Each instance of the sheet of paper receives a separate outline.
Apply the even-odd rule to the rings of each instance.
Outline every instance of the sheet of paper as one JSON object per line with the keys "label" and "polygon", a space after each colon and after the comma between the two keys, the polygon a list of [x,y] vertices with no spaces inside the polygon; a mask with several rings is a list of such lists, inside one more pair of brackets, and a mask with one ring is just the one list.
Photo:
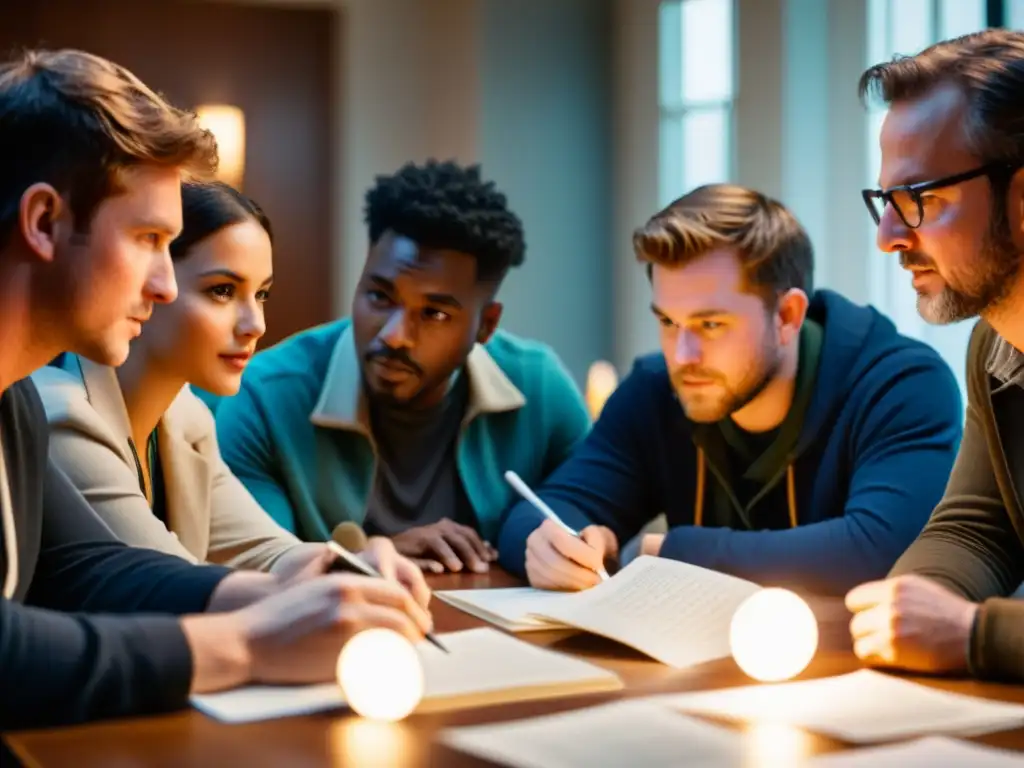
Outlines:
{"label": "sheet of paper", "polygon": [[[526,643],[502,632],[487,627],[438,635],[450,652],[445,654],[427,641],[418,645],[424,671],[425,693],[419,711],[482,705],[499,701],[532,699],[577,693],[620,689],[623,683],[614,673],[580,659]],[[339,685],[331,683],[311,686],[252,686],[221,693],[193,696],[191,704],[207,715],[226,722],[248,722],[314,713],[346,706]]]}
{"label": "sheet of paper", "polygon": [[564,713],[497,724],[448,729],[439,734],[439,740],[456,749],[512,768],[592,768],[596,766],[643,766],[647,768],[676,768],[683,765],[707,768],[739,768],[742,764],[742,738],[733,731],[690,718],[646,702],[633,700],[598,706]]}
{"label": "sheet of paper", "polygon": [[681,562],[642,555],[613,577],[584,592],[570,594],[549,601],[538,615],[624,643],[672,667],[681,668],[730,656],[729,629],[733,614],[742,602],[761,588],[744,580]]}
{"label": "sheet of paper", "polygon": [[530,616],[538,611],[543,611],[546,604],[564,597],[564,593],[542,590],[529,587],[440,591],[434,593],[435,597],[472,615],[513,632],[559,629],[562,625]]}
{"label": "sheet of paper", "polygon": [[1024,726],[1024,706],[999,702],[942,691],[893,676],[866,669],[835,677],[787,683],[746,686],[730,689],[665,696],[658,699],[677,710],[759,722],[786,723],[855,743],[866,743],[933,734],[969,736]]}
{"label": "sheet of paper", "polygon": [[[578,658],[531,644],[490,628],[484,627],[445,635],[442,641],[451,653],[446,654],[430,644],[421,644],[420,651],[424,666],[427,711],[443,707],[444,700],[466,697],[478,699],[478,704],[493,698],[491,694],[517,691],[539,693],[543,689],[568,692],[620,689],[623,683],[614,673]],[[531,694],[523,698],[537,698]]]}
{"label": "sheet of paper", "polygon": [[933,736],[888,746],[870,747],[822,755],[809,761],[804,768],[884,768],[889,766],[901,768],[1020,768],[1024,763],[1024,752],[1010,751],[941,736]]}

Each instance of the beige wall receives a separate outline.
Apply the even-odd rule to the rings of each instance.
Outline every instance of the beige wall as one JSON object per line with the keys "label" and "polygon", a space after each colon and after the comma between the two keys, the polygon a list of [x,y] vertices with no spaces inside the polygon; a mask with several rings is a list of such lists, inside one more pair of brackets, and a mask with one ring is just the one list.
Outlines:
{"label": "beige wall", "polygon": [[[346,11],[342,60],[337,65],[341,103],[336,134],[343,147],[334,176],[343,209],[335,219],[335,311],[346,313],[366,247],[361,217],[362,195],[375,174],[392,171],[405,161],[437,156],[482,161],[524,216],[529,243],[527,266],[506,286],[507,326],[554,344],[579,378],[590,359],[606,355],[624,370],[636,355],[656,348],[656,328],[649,315],[648,285],[630,252],[630,233],[658,207],[657,0],[337,0]],[[817,249],[817,284],[837,288],[859,302],[868,298],[867,259],[878,258],[867,235],[859,193],[865,176],[865,115],[856,98],[856,80],[865,62],[865,0],[736,0],[739,48],[734,180],[780,196],[804,222]]]}

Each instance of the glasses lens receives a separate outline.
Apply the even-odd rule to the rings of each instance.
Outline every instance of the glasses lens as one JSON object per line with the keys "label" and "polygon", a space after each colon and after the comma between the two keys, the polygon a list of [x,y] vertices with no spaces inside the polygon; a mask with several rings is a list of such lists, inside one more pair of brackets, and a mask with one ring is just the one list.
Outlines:
{"label": "glasses lens", "polygon": [[918,227],[921,223],[922,216],[921,207],[916,196],[905,190],[894,190],[891,194],[891,200],[897,212],[908,227],[913,228]]}
{"label": "glasses lens", "polygon": [[873,220],[877,225],[880,221],[881,215],[884,203],[879,197],[874,196],[867,191],[865,191],[863,198]]}

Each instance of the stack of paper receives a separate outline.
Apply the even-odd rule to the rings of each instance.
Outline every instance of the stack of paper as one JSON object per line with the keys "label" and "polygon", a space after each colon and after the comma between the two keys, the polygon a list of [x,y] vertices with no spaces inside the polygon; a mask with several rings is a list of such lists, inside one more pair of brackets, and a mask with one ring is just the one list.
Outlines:
{"label": "stack of paper", "polygon": [[447,729],[439,735],[439,740],[451,747],[487,760],[516,768],[593,768],[597,766],[642,766],[646,768],[674,768],[693,765],[703,768],[740,768],[743,764],[743,742],[739,735],[729,730],[685,716],[648,702],[633,700],[552,715],[496,724]]}
{"label": "stack of paper", "polygon": [[[488,627],[438,635],[450,652],[446,654],[425,641],[418,646],[424,669],[425,693],[417,712],[425,712],[487,705],[495,703],[622,689],[622,681],[613,673],[576,658],[529,644]],[[332,683],[312,686],[253,686],[220,693],[192,696],[192,704],[207,715],[226,722],[246,722],[306,714],[346,706],[339,686]]]}
{"label": "stack of paper", "polygon": [[658,697],[659,701],[680,711],[765,723],[783,723],[804,728],[853,743],[866,743],[933,734],[974,735],[1024,726],[1024,706],[999,702],[947,692],[870,670],[859,671],[836,677],[771,685],[759,685]]}
{"label": "stack of paper", "polygon": [[446,592],[442,599],[479,617],[505,627],[531,625],[531,629],[567,627],[583,630],[618,641],[672,667],[682,668],[730,656],[729,629],[733,614],[742,602],[761,589],[757,584],[686,563],[641,555],[612,578],[584,592],[557,593],[534,590],[479,590]]}
{"label": "stack of paper", "polygon": [[851,750],[824,755],[810,761],[805,768],[1020,768],[1024,763],[1024,753],[1005,750],[939,736],[933,736],[895,745]]}

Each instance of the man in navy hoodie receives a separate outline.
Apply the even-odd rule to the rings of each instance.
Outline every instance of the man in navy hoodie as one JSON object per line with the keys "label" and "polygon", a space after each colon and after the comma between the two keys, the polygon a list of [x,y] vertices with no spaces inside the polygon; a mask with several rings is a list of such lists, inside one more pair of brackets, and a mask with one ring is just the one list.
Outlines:
{"label": "man in navy hoodie", "polygon": [[646,265],[652,286],[652,311],[660,325],[662,354],[642,357],[607,402],[591,433],[540,490],[540,496],[583,540],[572,537],[524,501],[510,511],[498,540],[501,563],[542,589],[584,589],[596,583],[601,562],[617,558],[619,546],[664,512],[669,533],[644,536],[641,551],[733,574],[766,585],[786,585],[820,593],[841,594],[858,583],[883,577],[922,528],[942,494],[959,443],[963,410],[953,373],[930,347],[899,335],[891,322],[872,308],[857,306],[831,290],[812,291],[813,249],[804,229],[785,207],[755,191],[731,184],[699,187],[659,212],[633,236],[637,258]]}

